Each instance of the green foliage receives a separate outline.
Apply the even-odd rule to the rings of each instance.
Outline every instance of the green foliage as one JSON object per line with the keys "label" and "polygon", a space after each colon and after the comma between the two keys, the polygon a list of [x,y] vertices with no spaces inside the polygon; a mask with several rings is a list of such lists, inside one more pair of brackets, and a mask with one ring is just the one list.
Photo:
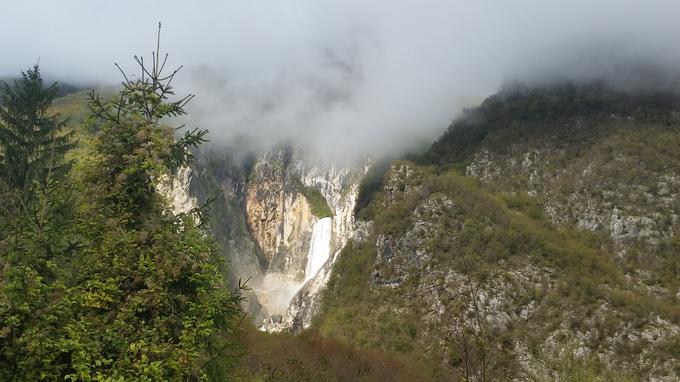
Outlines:
{"label": "green foliage", "polygon": [[90,96],[90,108],[93,114],[102,121],[99,140],[96,148],[104,166],[101,170],[103,186],[110,189],[110,203],[121,212],[140,212],[152,207],[155,190],[154,182],[164,174],[171,173],[188,164],[193,157],[189,150],[205,141],[206,130],[187,130],[181,138],[174,139],[174,131],[184,127],[171,128],[160,125],[161,119],[174,117],[186,114],[184,107],[194,96],[189,95],[177,101],[169,101],[168,97],[175,95],[171,83],[179,69],[166,76],[162,72],[166,58],[162,63],[159,56],[160,52],[156,51],[151,68],[145,67],[142,60],[134,56],[140,67],[140,74],[133,82],[126,77],[119,97],[106,103],[101,96],[92,92]]}
{"label": "green foliage", "polygon": [[265,381],[315,382],[320,381],[415,381],[433,380],[439,366],[418,355],[409,356],[392,352],[382,352],[354,347],[332,338],[322,336],[314,330],[308,330],[298,335],[262,333],[251,327],[245,330],[243,337],[246,353],[237,366],[238,371],[232,378],[236,381],[246,382]]}
{"label": "green foliage", "polygon": [[20,202],[26,209],[34,200],[36,193],[46,188],[49,183],[59,181],[68,170],[68,163],[63,161],[64,154],[74,147],[71,134],[61,134],[64,123],[57,115],[48,115],[48,110],[58,91],[57,83],[45,87],[37,64],[22,74],[22,79],[13,82],[13,87],[3,81],[0,99],[0,177],[6,185],[17,193]]}
{"label": "green foliage", "polygon": [[320,191],[313,187],[302,187],[302,193],[310,204],[312,214],[319,218],[331,217],[334,215],[332,210],[330,208],[327,201]]}
{"label": "green foliage", "polygon": [[[78,144],[75,148],[71,150],[66,154],[65,158],[73,163],[74,169],[70,174],[78,174],[84,171],[81,167],[85,164],[94,153],[94,135],[95,137],[98,122],[91,112],[88,106],[88,91],[79,91],[54,100],[53,104],[50,108],[50,112],[64,116],[68,116],[65,121],[64,131],[72,133]],[[110,98],[113,96],[105,91],[105,98]]]}
{"label": "green foliage", "polygon": [[365,219],[370,219],[369,212],[368,211],[364,212],[364,209],[369,206],[371,201],[378,192],[382,189],[383,185],[384,177],[392,161],[389,159],[383,159],[371,165],[368,171],[362,179],[360,183],[359,190],[355,206],[354,214]]}
{"label": "green foliage", "polygon": [[[516,143],[539,136],[557,136],[565,143],[570,142],[578,136],[580,140],[584,132],[579,130],[589,129],[589,125],[582,122],[603,120],[614,117],[663,124],[669,124],[674,120],[673,113],[680,109],[680,96],[675,93],[658,92],[650,93],[645,92],[631,93],[616,90],[604,83],[595,82],[587,84],[559,83],[541,87],[511,86],[485,99],[479,107],[465,111],[431,147],[418,158],[420,164],[438,164],[460,168],[462,161],[468,158],[488,139],[497,139],[497,147],[507,149],[508,138]],[[591,135],[598,135],[600,131],[595,130],[586,132]]]}
{"label": "green foliage", "polygon": [[[143,74],[138,80],[126,82],[118,98],[110,103],[93,94],[91,102],[92,112],[99,118],[100,128],[93,145],[94,155],[83,158],[82,173],[45,186],[49,191],[38,195],[41,220],[30,215],[14,213],[12,204],[0,202],[0,380],[15,381],[41,380],[94,381],[191,381],[207,379],[206,365],[215,357],[226,357],[219,369],[222,374],[230,374],[228,356],[236,345],[235,332],[242,318],[240,293],[230,292],[223,275],[223,263],[202,224],[203,209],[196,209],[190,213],[175,215],[156,189],[160,177],[190,162],[191,156],[188,149],[202,141],[205,132],[194,130],[175,141],[172,128],[160,125],[160,119],[182,114],[187,98],[180,102],[166,101],[172,89],[156,53],[151,70],[140,64]],[[10,193],[6,185],[0,184],[0,193]]]}
{"label": "green foliage", "polygon": [[318,218],[332,217],[334,214],[325,198],[318,189],[310,186],[305,186],[299,179],[295,179],[294,181],[296,189],[303,195],[309,204],[312,214]]}
{"label": "green foliage", "polygon": [[544,218],[544,214],[542,206],[538,203],[537,199],[523,192],[504,194],[503,198],[508,208],[517,210],[522,212],[533,219],[540,219]]}
{"label": "green foliage", "polygon": [[[322,335],[326,338],[336,338],[366,348],[380,349],[392,352],[409,353],[415,349],[414,341],[418,325],[415,317],[395,314],[392,307],[383,303],[384,294],[374,295],[367,287],[370,283],[372,266],[375,256],[375,249],[367,246],[355,246],[350,243],[346,246],[334,267],[334,271],[324,293],[323,314],[316,323]],[[375,236],[367,241],[375,243]]]}
{"label": "green foliage", "polygon": [[64,123],[56,116],[46,113],[57,91],[56,83],[45,89],[37,65],[21,75],[22,79],[15,82],[13,87],[3,83],[2,106],[0,110],[0,152],[2,163],[0,169],[0,380],[29,380],[48,379],[60,371],[52,369],[59,354],[55,349],[61,341],[55,339],[65,316],[71,313],[69,307],[54,303],[68,290],[64,280],[63,260],[74,253],[74,234],[72,230],[73,202],[64,176],[69,167],[63,158],[67,151],[74,146],[70,134],[60,134]]}
{"label": "green foliage", "polygon": [[577,350],[575,344],[571,342],[564,342],[553,354],[541,355],[542,364],[540,369],[542,372],[529,376],[530,380],[536,382],[560,381],[571,382],[595,382],[618,381],[625,382],[638,380],[631,375],[623,373],[608,370],[595,356],[589,355],[577,356]]}

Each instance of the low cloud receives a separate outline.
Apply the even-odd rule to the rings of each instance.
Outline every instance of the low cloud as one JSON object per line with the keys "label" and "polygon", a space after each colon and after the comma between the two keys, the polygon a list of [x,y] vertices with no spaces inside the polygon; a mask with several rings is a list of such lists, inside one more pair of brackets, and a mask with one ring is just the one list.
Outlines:
{"label": "low cloud", "polygon": [[322,158],[352,159],[417,148],[440,133],[463,107],[472,106],[507,81],[541,82],[565,79],[574,81],[604,79],[625,88],[655,88],[676,87],[680,63],[680,2],[659,0],[641,1],[617,0],[556,2],[539,0],[501,1],[318,1],[198,2],[98,2],[84,1],[14,3],[3,8],[4,20],[0,27],[0,49],[4,54],[0,75],[14,74],[39,59],[46,74],[71,82],[108,84],[119,80],[114,61],[133,71],[132,54],[144,54],[154,47],[156,20],[163,21],[162,47],[170,53],[171,64],[184,64],[186,68],[181,74],[177,89],[198,94],[190,107],[191,123],[210,130],[213,147],[237,142],[240,147],[262,148],[283,141],[291,142]]}

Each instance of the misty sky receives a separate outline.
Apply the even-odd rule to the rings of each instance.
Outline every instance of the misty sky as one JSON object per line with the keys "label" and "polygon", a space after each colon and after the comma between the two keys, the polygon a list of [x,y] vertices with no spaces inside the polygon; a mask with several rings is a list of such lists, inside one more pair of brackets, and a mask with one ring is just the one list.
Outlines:
{"label": "misty sky", "polygon": [[557,1],[546,0],[392,1],[315,0],[303,1],[50,1],[18,2],[2,0],[2,17],[0,24],[0,76],[14,75],[39,59],[44,73],[61,81],[106,84],[118,81],[120,75],[112,63],[118,62],[131,73],[134,69],[133,54],[149,56],[154,44],[156,23],[163,21],[162,47],[170,53],[170,65],[186,65],[179,86],[198,94],[190,109],[192,123],[211,130],[212,140],[218,143],[248,142],[262,147],[288,139],[321,156],[350,157],[379,154],[432,139],[444,129],[463,107],[471,106],[509,80],[538,81],[555,78],[579,79],[606,78],[625,81],[640,66],[657,67],[672,74],[680,69],[680,1],[645,0]]}

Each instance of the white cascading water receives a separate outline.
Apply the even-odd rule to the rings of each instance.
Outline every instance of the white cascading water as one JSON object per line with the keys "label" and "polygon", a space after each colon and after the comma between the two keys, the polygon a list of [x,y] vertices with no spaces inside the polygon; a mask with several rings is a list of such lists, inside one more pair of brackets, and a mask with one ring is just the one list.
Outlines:
{"label": "white cascading water", "polygon": [[330,245],[332,225],[332,219],[329,217],[320,219],[314,224],[307,259],[307,263],[305,273],[305,278],[303,282],[295,281],[278,274],[267,274],[260,285],[256,286],[254,289],[258,295],[260,303],[265,306],[270,314],[284,314],[289,305],[292,298],[304,285],[308,281],[313,278],[328,260],[330,253]]}
{"label": "white cascading water", "polygon": [[327,261],[330,254],[330,245],[332,224],[332,218],[326,217],[318,220],[314,225],[307,259],[307,263],[305,273],[305,283],[314,277]]}

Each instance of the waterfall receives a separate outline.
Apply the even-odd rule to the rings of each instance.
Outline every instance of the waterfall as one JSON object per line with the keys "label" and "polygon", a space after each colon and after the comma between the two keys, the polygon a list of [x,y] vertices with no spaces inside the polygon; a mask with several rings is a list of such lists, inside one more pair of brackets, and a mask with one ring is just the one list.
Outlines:
{"label": "waterfall", "polygon": [[[334,261],[354,232],[354,209],[360,181],[368,168],[338,167],[334,165],[324,168],[310,165],[302,159],[288,165],[287,170],[282,173],[275,171],[285,161],[280,158],[264,159],[256,164],[254,171],[259,171],[258,181],[249,185],[246,206],[248,222],[258,244],[269,256],[269,268],[252,287],[257,298],[252,308],[259,329],[270,332],[292,331],[297,332],[310,326],[312,318],[320,309],[321,293],[329,279]],[[303,186],[318,189],[335,216],[322,218],[312,212],[311,203],[304,194],[286,186],[286,176],[298,177]]]}
{"label": "waterfall", "polygon": [[261,284],[257,285],[254,289],[258,296],[260,303],[267,308],[268,314],[275,314],[279,315],[284,314],[289,305],[292,298],[303,286],[306,282],[313,278],[328,260],[330,253],[330,245],[332,225],[332,219],[329,217],[320,219],[314,224],[307,259],[304,282],[296,281],[280,274],[267,274],[263,279]]}
{"label": "waterfall", "polygon": [[328,259],[330,254],[330,246],[332,222],[332,218],[326,217],[319,220],[314,224],[310,246],[307,258],[307,263],[305,271],[305,283],[314,277]]}

